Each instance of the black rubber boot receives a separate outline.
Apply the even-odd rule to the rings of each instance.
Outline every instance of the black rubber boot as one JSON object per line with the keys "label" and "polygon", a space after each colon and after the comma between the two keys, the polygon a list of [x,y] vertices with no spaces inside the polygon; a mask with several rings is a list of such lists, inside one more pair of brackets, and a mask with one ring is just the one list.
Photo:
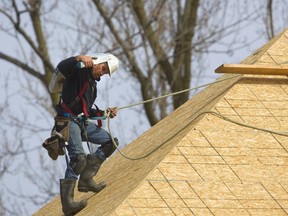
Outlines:
{"label": "black rubber boot", "polygon": [[89,155],[87,155],[87,162],[86,166],[80,175],[80,178],[78,184],[78,191],[82,192],[86,192],[91,191],[97,193],[101,191],[102,189],[106,187],[106,186],[105,182],[101,182],[97,184],[93,179],[93,178],[97,173],[100,167],[104,161],[95,156]]}
{"label": "black rubber boot", "polygon": [[72,179],[60,179],[60,194],[62,206],[62,210],[65,216],[71,216],[77,213],[87,206],[87,200],[82,200],[79,202],[75,202],[73,201],[74,197],[74,191],[76,180]]}

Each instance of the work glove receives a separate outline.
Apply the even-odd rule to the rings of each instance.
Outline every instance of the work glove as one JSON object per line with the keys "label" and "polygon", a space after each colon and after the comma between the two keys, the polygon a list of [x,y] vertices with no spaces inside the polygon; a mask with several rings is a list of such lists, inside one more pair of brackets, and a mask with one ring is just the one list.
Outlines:
{"label": "work glove", "polygon": [[114,118],[117,114],[117,107],[113,107],[111,108],[107,108],[106,111],[106,115],[110,117],[110,118]]}

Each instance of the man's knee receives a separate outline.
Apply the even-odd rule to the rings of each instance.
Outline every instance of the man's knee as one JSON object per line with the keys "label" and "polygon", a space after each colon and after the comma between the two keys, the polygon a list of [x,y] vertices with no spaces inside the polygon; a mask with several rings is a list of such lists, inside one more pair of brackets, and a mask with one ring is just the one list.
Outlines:
{"label": "man's knee", "polygon": [[116,150],[116,146],[120,145],[119,144],[118,140],[115,136],[114,141],[114,143],[112,139],[108,142],[104,144],[103,143],[99,149],[104,153],[106,158],[107,158]]}
{"label": "man's knee", "polygon": [[71,159],[69,164],[73,170],[76,175],[79,175],[84,169],[86,165],[86,155],[82,154],[78,154],[78,155],[74,157]]}

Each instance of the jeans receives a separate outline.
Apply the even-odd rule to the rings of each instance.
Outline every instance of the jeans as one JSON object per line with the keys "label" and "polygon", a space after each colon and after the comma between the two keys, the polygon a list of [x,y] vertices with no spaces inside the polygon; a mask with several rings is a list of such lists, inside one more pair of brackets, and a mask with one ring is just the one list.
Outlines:
{"label": "jeans", "polygon": [[[71,121],[70,126],[70,133],[69,138],[70,136],[69,142],[67,148],[70,159],[78,155],[79,154],[83,154],[87,155],[83,147],[82,141],[86,141],[85,135],[81,131],[81,127],[77,122],[73,121]],[[108,132],[95,124],[89,121],[86,130],[88,141],[92,144],[104,145],[108,144],[111,145],[112,141],[110,136]],[[67,168],[65,172],[65,179],[78,179],[78,177],[74,172],[72,168],[67,163]],[[93,154],[97,156],[99,158],[106,161],[106,157],[103,151],[102,152],[100,148],[97,148],[97,149]]]}

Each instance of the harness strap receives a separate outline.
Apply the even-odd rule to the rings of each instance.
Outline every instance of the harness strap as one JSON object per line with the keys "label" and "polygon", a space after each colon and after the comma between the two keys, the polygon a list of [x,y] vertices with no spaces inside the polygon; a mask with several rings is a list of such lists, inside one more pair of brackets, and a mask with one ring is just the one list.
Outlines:
{"label": "harness strap", "polygon": [[101,114],[99,109],[96,105],[96,116],[99,117],[99,118],[97,121],[97,125],[100,127],[102,127],[102,123],[101,119],[100,119],[101,118]]}
{"label": "harness strap", "polygon": [[88,84],[88,79],[84,84],[82,89],[81,91],[75,99],[70,103],[68,105],[63,102],[60,104],[65,112],[67,112],[73,115],[74,115],[73,111],[71,110],[75,105],[81,101],[82,102],[82,106],[83,112],[85,116],[88,116],[88,114],[86,102],[84,98],[83,97],[84,94],[87,88]]}
{"label": "harness strap", "polygon": [[81,98],[83,111],[85,116],[86,116],[90,115],[88,114],[86,102],[84,98],[82,96]]}
{"label": "harness strap", "polygon": [[86,125],[87,121],[86,123],[87,118],[84,116],[79,116],[81,117],[73,118],[71,119],[80,127],[81,131],[81,135],[84,135],[86,140],[87,146],[90,153],[91,155],[91,150],[90,145],[88,139],[88,137],[86,129]]}

